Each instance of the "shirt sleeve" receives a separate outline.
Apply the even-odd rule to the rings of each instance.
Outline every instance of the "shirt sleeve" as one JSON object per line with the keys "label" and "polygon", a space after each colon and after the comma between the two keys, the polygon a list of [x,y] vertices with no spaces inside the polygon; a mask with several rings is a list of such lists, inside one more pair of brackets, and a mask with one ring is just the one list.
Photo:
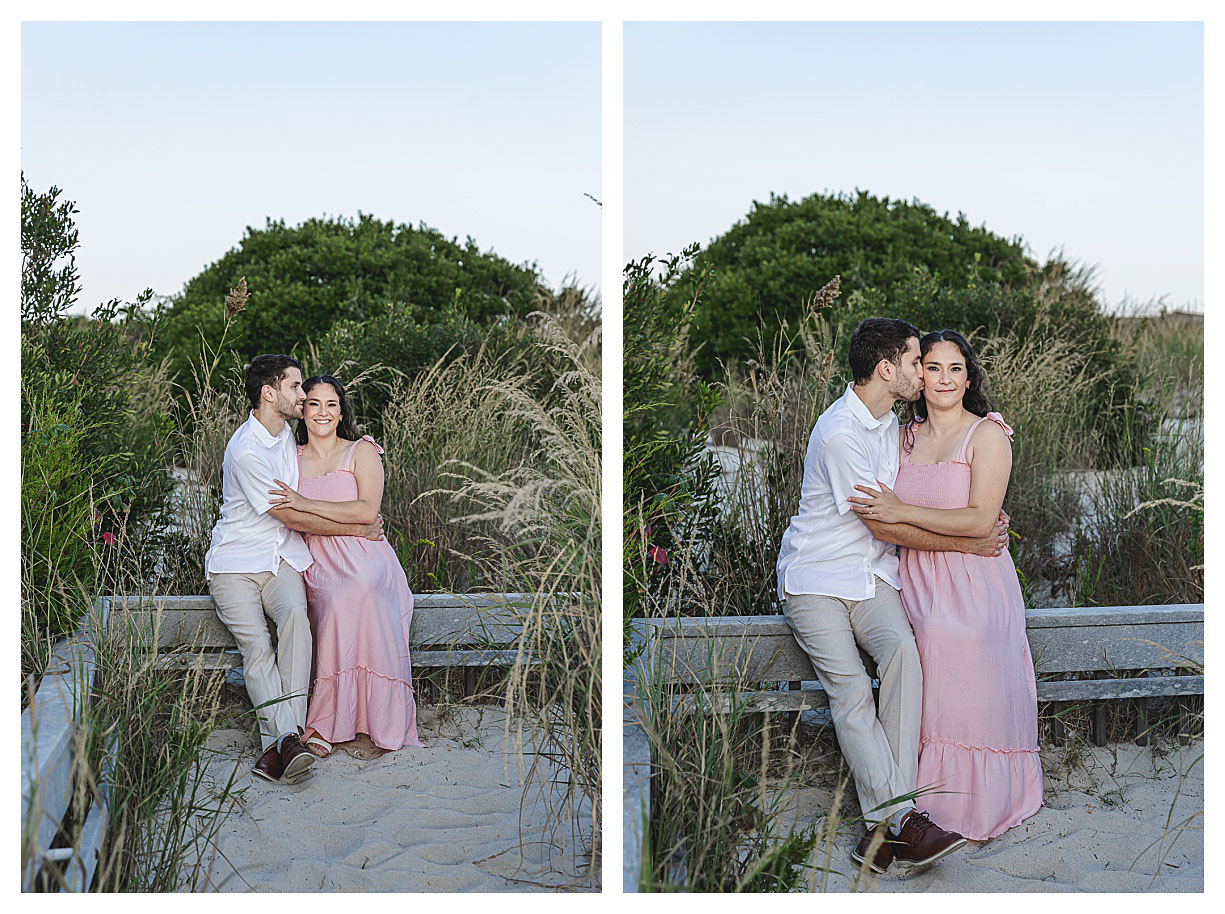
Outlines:
{"label": "shirt sleeve", "polygon": [[233,477],[244,497],[258,514],[263,514],[272,508],[270,490],[276,488],[275,473],[271,465],[255,454],[245,453],[235,459],[232,465]]}
{"label": "shirt sleeve", "polygon": [[844,515],[851,510],[852,504],[848,499],[852,497],[858,497],[864,494],[853,487],[858,484],[877,488],[875,461],[871,458],[863,444],[850,435],[838,434],[827,441],[819,457],[819,465],[829,485],[839,515]]}

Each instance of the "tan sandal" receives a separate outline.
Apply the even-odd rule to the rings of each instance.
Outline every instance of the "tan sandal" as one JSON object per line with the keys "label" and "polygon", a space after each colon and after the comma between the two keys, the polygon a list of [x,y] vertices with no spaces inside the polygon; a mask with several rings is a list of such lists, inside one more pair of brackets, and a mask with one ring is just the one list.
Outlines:
{"label": "tan sandal", "polygon": [[316,733],[312,733],[310,737],[304,739],[303,743],[308,750],[314,755],[319,758],[325,758],[332,752],[333,746]]}

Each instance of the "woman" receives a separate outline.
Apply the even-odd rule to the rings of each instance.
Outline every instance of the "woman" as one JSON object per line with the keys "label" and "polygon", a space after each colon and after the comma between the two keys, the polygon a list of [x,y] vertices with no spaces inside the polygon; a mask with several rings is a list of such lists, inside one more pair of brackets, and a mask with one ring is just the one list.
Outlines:
{"label": "woman", "polygon": [[[901,552],[902,601],[913,628],[924,674],[918,784],[936,789],[919,797],[916,805],[938,824],[974,840],[989,840],[1033,814],[1041,806],[1042,778],[1038,749],[1035,677],[1025,627],[1025,607],[1015,567],[1007,550],[994,557],[903,548]],[[983,372],[964,336],[946,329],[920,339],[924,386],[911,422],[902,428],[900,466],[894,489],[857,486],[867,497],[853,499],[855,512],[889,523],[909,523],[947,535],[980,536],[990,533],[1001,509],[1011,470],[1011,430],[991,407],[983,391]]]}
{"label": "woman", "polygon": [[[422,745],[417,734],[408,640],[414,599],[396,554],[387,541],[348,536],[305,535],[313,562],[304,574],[314,641],[314,674],[304,742],[315,755],[326,756],[335,742],[347,742],[362,732],[383,751]],[[303,416],[297,427],[299,487],[296,491],[279,480],[273,502],[344,523],[373,523],[377,519],[385,480],[379,455],[383,452],[370,436],[359,435],[342,384],[332,376],[309,377],[303,384]]]}

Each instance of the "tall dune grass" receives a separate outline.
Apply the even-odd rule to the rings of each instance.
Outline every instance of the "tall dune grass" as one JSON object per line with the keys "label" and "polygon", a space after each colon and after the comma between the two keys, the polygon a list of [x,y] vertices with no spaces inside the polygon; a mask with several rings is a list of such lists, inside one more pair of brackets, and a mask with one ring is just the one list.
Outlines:
{"label": "tall dune grass", "polygon": [[[135,629],[119,614],[104,618],[94,600],[95,586],[105,593],[137,593],[144,582],[138,575],[141,563],[129,543],[102,546],[94,558],[98,576],[91,582],[77,582],[73,592],[85,642],[95,656],[96,672],[92,688],[78,693],[76,720],[72,727],[72,797],[65,826],[53,846],[79,848],[87,811],[105,797],[109,816],[90,891],[171,891],[200,889],[208,886],[207,851],[238,793],[234,783],[241,772],[235,769],[224,784],[207,777],[202,752],[221,714],[220,689],[224,673],[193,667],[171,671],[159,664],[156,632]],[[48,863],[41,867],[41,888],[81,890],[81,886],[66,884],[62,865]],[[22,869],[35,851],[32,833],[23,835]],[[36,703],[32,708],[36,727],[40,710]]]}
{"label": "tall dune grass", "polygon": [[[594,885],[599,873],[601,738],[600,417],[599,330],[577,340],[567,335],[567,328],[552,316],[537,313],[535,343],[561,368],[551,386],[541,392],[528,374],[487,376],[477,390],[488,412],[471,414],[479,425],[492,415],[509,430],[495,468],[456,458],[442,464],[453,506],[466,511],[457,521],[469,530],[481,552],[466,556],[497,589],[533,595],[527,605],[512,609],[522,629],[506,688],[508,727],[518,721],[515,743],[528,777],[523,801],[547,802],[550,828],[568,830],[568,841],[585,846],[592,859],[586,877]],[[523,443],[512,452],[516,463],[506,466],[506,439]]]}

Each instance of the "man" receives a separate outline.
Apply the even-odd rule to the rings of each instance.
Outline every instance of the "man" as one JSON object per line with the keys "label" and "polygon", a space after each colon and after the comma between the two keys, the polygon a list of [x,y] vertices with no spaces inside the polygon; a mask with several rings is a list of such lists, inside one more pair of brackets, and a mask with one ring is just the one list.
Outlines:
{"label": "man", "polygon": [[[302,574],[313,560],[300,533],[381,537],[382,525],[341,524],[289,508],[272,506],[269,499],[278,479],[297,486],[298,470],[295,441],[287,420],[301,418],[303,401],[301,363],[287,355],[259,355],[245,369],[245,388],[252,409],[248,419],[230,438],[223,460],[223,504],[205,560],[206,577],[220,618],[234,636],[243,660],[244,678],[259,723],[263,752],[253,771],[270,782],[296,776],[311,767],[315,758],[299,741],[305,723],[312,662],[312,641]],[[265,615],[276,626],[278,645],[274,652]]]}
{"label": "man", "polygon": [[[984,539],[938,535],[908,524],[882,524],[853,513],[849,497],[858,495],[856,483],[875,487],[878,480],[893,482],[899,469],[899,424],[892,408],[897,401],[915,402],[923,389],[918,329],[904,321],[874,318],[863,321],[852,335],[849,358],[854,380],[844,395],[820,416],[808,442],[799,508],[784,535],[777,564],[778,591],[786,619],[827,694],[837,739],[852,774],[868,831],[851,856],[880,874],[895,860],[914,867],[930,865],[966,844],[963,836],[937,827],[904,796],[915,793],[922,696],[922,675],[917,647],[899,596],[900,573],[895,544],[930,550],[997,554],[1007,540],[1003,523]],[[859,647],[874,658],[880,682],[880,706],[878,712]]]}

